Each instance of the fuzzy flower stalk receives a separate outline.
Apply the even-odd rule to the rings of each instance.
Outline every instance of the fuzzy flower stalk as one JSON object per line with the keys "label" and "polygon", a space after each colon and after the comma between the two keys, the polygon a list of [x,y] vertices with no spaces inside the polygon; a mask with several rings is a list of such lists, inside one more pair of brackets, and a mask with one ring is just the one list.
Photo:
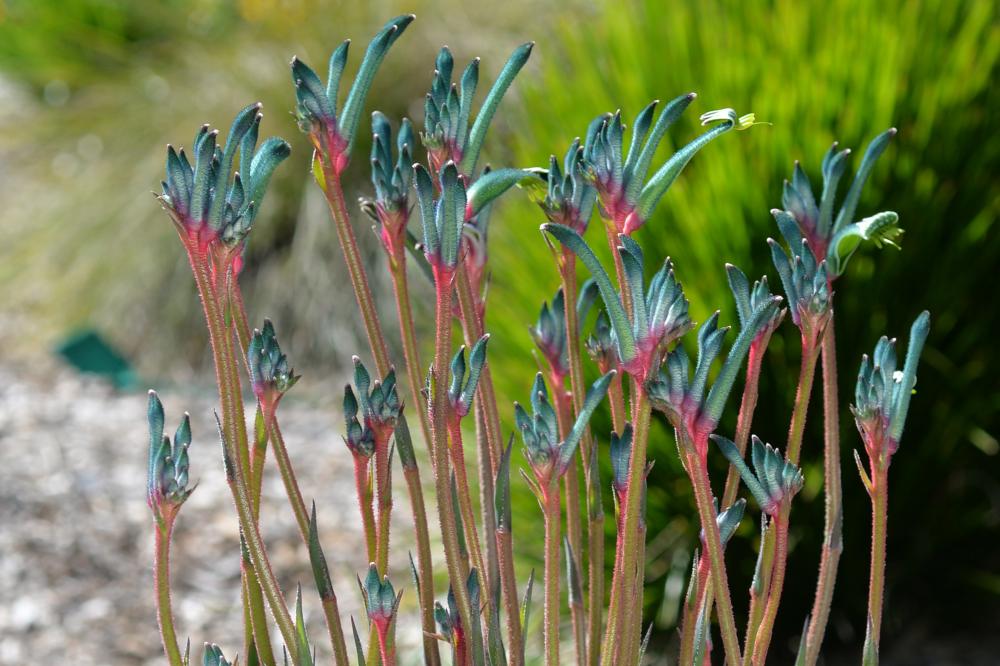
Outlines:
{"label": "fuzzy flower stalk", "polygon": [[863,356],[855,391],[855,401],[851,409],[868,457],[867,473],[856,450],[854,455],[859,474],[872,502],[872,535],[871,564],[867,626],[863,663],[877,665],[882,621],[888,509],[888,472],[892,457],[899,448],[911,397],[917,382],[917,365],[930,328],[930,314],[925,311],[912,324],[903,368],[898,371],[894,339],[880,338],[871,357]]}
{"label": "fuzzy flower stalk", "polygon": [[[821,336],[816,337],[817,331],[811,332],[821,349],[822,367],[824,430],[824,479],[825,509],[824,539],[814,604],[807,623],[804,662],[810,666],[817,663],[830,611],[842,544],[842,515],[839,418],[840,411],[837,387],[835,326],[832,299],[834,281],[844,273],[849,260],[862,243],[870,240],[877,248],[886,245],[896,247],[902,231],[898,226],[898,216],[892,211],[879,212],[859,220],[854,219],[861,194],[878,160],[896,134],[894,127],[873,138],[869,144],[847,192],[837,207],[838,191],[851,151],[833,144],[822,160],[822,189],[818,199],[814,194],[810,180],[800,165],[796,163],[791,181],[785,182],[782,198],[782,209],[771,211],[792,254],[790,273],[794,273],[798,253],[805,264],[822,266],[828,283],[825,296],[830,311]],[[775,264],[782,273],[781,261],[771,243]],[[791,305],[792,295],[785,284]]]}
{"label": "fuzzy flower stalk", "polygon": [[545,582],[544,629],[545,663],[551,666],[559,665],[559,607],[560,527],[561,513],[559,482],[569,469],[590,417],[603,399],[614,371],[598,379],[588,391],[583,408],[565,438],[560,437],[556,411],[549,402],[548,391],[541,373],[536,376],[530,399],[531,415],[519,404],[515,403],[515,419],[525,447],[525,451],[534,479],[524,475],[543,510],[545,521]]}
{"label": "fuzzy flower stalk", "polygon": [[189,415],[185,414],[172,440],[163,433],[165,420],[163,407],[155,391],[150,391],[147,412],[150,440],[149,445],[147,487],[147,502],[153,514],[155,525],[154,574],[157,605],[157,612],[163,646],[171,666],[182,666],[188,662],[181,654],[176,635],[171,607],[169,554],[171,537],[175,520],[180,508],[194,490],[194,486],[189,487],[189,469],[188,448],[191,442],[191,433]]}
{"label": "fuzzy flower stalk", "polygon": [[[251,464],[238,370],[240,364],[231,322],[226,313],[241,265],[242,250],[273,170],[289,155],[289,144],[278,138],[267,139],[255,152],[261,115],[259,103],[240,110],[232,124],[224,145],[218,145],[218,132],[204,125],[195,138],[193,166],[184,153],[168,147],[166,177],[159,200],[170,217],[187,252],[204,311],[215,365],[221,405],[220,431],[229,481],[246,545],[244,563],[244,596],[247,609],[247,649],[253,640],[249,617],[263,617],[265,598],[285,642],[293,648],[292,662],[300,663],[294,648],[295,625],[270,566],[254,515]],[[253,566],[249,574],[246,565]]]}

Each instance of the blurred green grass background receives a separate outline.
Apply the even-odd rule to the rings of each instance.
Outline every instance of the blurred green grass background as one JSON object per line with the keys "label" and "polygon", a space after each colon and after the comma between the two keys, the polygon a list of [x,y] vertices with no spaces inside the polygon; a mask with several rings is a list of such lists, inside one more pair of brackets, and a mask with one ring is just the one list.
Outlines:
{"label": "blurred green grass background", "polygon": [[[649,100],[698,91],[695,107],[672,131],[662,155],[695,135],[697,113],[729,105],[774,124],[727,136],[701,152],[670,191],[653,220],[637,236],[652,261],[672,255],[698,321],[717,308],[733,321],[722,262],[737,263],[751,276],[772,272],[764,239],[775,232],[768,210],[780,204],[781,183],[798,159],[819,187],[819,160],[834,139],[855,150],[854,165],[868,139],[891,125],[901,131],[876,169],[858,211],[896,210],[906,231],[902,251],[864,249],[838,284],[837,303],[841,382],[846,544],[828,641],[832,652],[861,645],[867,583],[868,505],[850,460],[858,441],[846,410],[858,361],[882,333],[904,336],[917,312],[929,308],[935,319],[906,436],[893,468],[886,650],[978,629],[1000,605],[1000,446],[997,275],[1000,264],[1000,145],[996,86],[1000,33],[995,2],[969,0],[788,2],[747,3],[738,1],[509,3],[482,8],[455,1],[372,2],[179,0],[140,4],[122,0],[6,1],[0,5],[0,338],[6,357],[32,359],[76,327],[97,327],[150,377],[205,369],[204,339],[191,281],[171,228],[148,191],[158,188],[165,143],[186,145],[203,121],[225,127],[235,110],[258,98],[265,103],[264,129],[293,141],[293,157],[279,171],[251,242],[245,285],[254,317],[272,316],[294,361],[319,379],[342,376],[350,355],[365,347],[327,213],[308,175],[308,150],[289,113],[294,100],[286,64],[294,53],[320,67],[340,39],[355,40],[350,66],[356,68],[365,39],[387,18],[404,10],[419,16],[378,74],[369,107],[419,121],[436,49],[447,42],[461,63],[478,54],[492,77],[516,43],[537,39],[536,51],[500,111],[485,156],[495,165],[537,166],[563,151],[594,115],[620,107],[629,120]],[[526,394],[535,365],[526,328],[558,283],[537,228],[542,214],[516,195],[495,212],[491,234],[490,348],[503,405]],[[653,436],[647,610],[667,642],[697,531],[692,502],[665,427]],[[780,641],[793,642],[811,602],[822,520],[820,419],[811,418],[805,446],[807,486],[795,515],[789,582],[777,631]],[[768,353],[755,432],[782,445],[798,363],[797,337],[787,325]],[[747,523],[729,551],[738,613],[752,572],[754,528]],[[366,145],[358,145],[348,193],[367,194]],[[522,492],[515,521],[535,521],[537,508]],[[378,266],[378,247],[371,234],[359,233],[366,255]],[[388,277],[373,270],[375,289],[389,295]],[[395,319],[391,298],[382,299],[385,326]],[[415,275],[417,299],[430,294]]]}

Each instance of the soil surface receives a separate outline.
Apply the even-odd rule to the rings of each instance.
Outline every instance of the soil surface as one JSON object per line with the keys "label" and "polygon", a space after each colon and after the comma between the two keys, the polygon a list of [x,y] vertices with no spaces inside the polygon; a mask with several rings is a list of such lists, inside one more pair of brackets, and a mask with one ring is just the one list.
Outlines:
{"label": "soil surface", "polygon": [[[157,626],[152,583],[152,519],[145,498],[148,438],[145,414],[147,397],[144,392],[118,393],[103,383],[56,368],[46,376],[34,369],[29,375],[0,364],[0,666],[34,663],[72,663],[78,666],[164,664]],[[172,433],[185,409],[191,414],[194,439],[191,449],[191,479],[199,485],[178,516],[171,556],[174,617],[181,642],[190,635],[193,663],[200,663],[204,641],[220,643],[229,659],[243,651],[237,522],[223,471],[213,414],[217,401],[209,389],[183,386],[160,392],[166,410],[167,432]],[[289,395],[280,411],[283,432],[306,500],[316,499],[320,533],[348,633],[352,614],[363,634],[367,626],[355,575],[364,573],[366,561],[354,487],[352,461],[339,433],[343,426],[333,409],[298,403]],[[269,452],[262,502],[262,528],[273,566],[291,606],[297,582],[302,584],[306,617],[320,663],[330,663],[326,630],[304,547],[287,504],[284,488]],[[398,637],[402,654],[419,655],[420,628],[414,614],[415,596],[406,556],[412,532],[402,474],[395,481],[394,570],[389,573],[397,588],[405,589]]]}

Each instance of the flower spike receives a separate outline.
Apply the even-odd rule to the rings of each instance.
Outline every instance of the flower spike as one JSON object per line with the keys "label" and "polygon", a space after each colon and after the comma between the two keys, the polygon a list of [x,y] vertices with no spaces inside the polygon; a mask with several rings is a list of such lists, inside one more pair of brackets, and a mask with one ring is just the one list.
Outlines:
{"label": "flower spike", "polygon": [[747,466],[734,443],[723,437],[711,434],[712,439],[729,462],[736,467],[749,491],[753,494],[764,513],[773,518],[778,514],[782,502],[787,498],[793,497],[801,488],[803,484],[802,473],[798,467],[784,458],[778,450],[762,442],[756,435],[752,435],[752,455],[753,471]]}
{"label": "flower spike", "polygon": [[627,314],[609,276],[591,249],[577,232],[563,225],[548,223],[541,228],[553,236],[576,255],[589,269],[603,300],[617,346],[618,356],[625,370],[644,382],[654,373],[669,346],[693,326],[688,314],[688,304],[680,284],[675,277],[672,264],[668,258],[650,281],[648,289],[643,288],[643,254],[638,244],[625,234],[619,235],[620,244],[617,249],[624,265],[626,281],[621,287],[631,296],[633,311],[631,319]]}
{"label": "flower spike", "polygon": [[851,256],[863,241],[872,241],[878,248],[884,244],[896,247],[903,230],[898,227],[898,215],[890,211],[880,212],[856,222],[854,218],[861,192],[878,160],[896,133],[895,128],[890,128],[871,141],[839,210],[835,211],[838,186],[846,168],[850,149],[840,150],[835,142],[824,157],[822,163],[823,186],[819,204],[817,204],[809,178],[799,164],[795,164],[792,180],[784,183],[782,202],[784,217],[778,220],[780,229],[791,247],[797,248],[804,238],[817,262],[827,261],[831,281],[842,275]]}
{"label": "flower spike", "polygon": [[364,581],[359,578],[358,582],[364,598],[367,613],[369,620],[376,628],[380,642],[385,642],[388,637],[388,633],[396,615],[402,595],[402,590],[397,594],[387,576],[380,577],[375,563],[371,563]]}
{"label": "flower spike", "polygon": [[486,347],[490,336],[487,334],[480,338],[473,347],[469,356],[469,371],[467,381],[466,376],[465,348],[464,344],[453,358],[451,365],[451,382],[448,392],[449,400],[456,416],[461,418],[467,415],[471,409],[472,403],[486,359]]}
{"label": "flower spike", "polygon": [[[788,300],[793,323],[798,327],[804,336],[809,336],[816,344],[821,339],[826,326],[832,314],[832,279],[825,260],[817,262],[807,240],[802,238],[797,244],[790,245],[791,258],[774,239],[769,238],[768,243],[771,250],[772,260],[778,273]],[[790,217],[786,212],[775,209],[772,213],[782,226]]]}
{"label": "flower spike", "polygon": [[648,379],[645,386],[653,407],[663,412],[676,428],[686,430],[692,435],[701,455],[705,455],[703,435],[714,432],[739,370],[754,340],[773,319],[779,308],[781,298],[772,296],[759,304],[738,335],[706,397],[705,390],[711,365],[721,352],[722,342],[728,328],[718,328],[718,312],[702,325],[698,334],[699,352],[693,378],[690,374],[690,359],[681,343],[668,354],[657,375]]}
{"label": "flower spike", "polygon": [[325,86],[314,71],[296,56],[291,63],[292,80],[295,85],[297,102],[296,115],[301,130],[309,135],[318,152],[328,154],[336,175],[342,173],[349,161],[364,103],[377,71],[389,49],[415,17],[411,14],[399,16],[386,23],[369,44],[357,74],[342,108],[338,111],[337,106],[340,81],[346,63],[350,41],[346,41],[334,51],[330,59],[328,80]]}
{"label": "flower spike", "polygon": [[529,328],[529,333],[542,355],[549,365],[552,375],[556,378],[563,378],[569,373],[567,355],[566,337],[565,300],[561,287],[552,300],[551,307],[548,302],[543,302],[536,324]]}
{"label": "flower spike", "polygon": [[596,117],[588,129],[583,156],[587,175],[597,192],[602,214],[614,223],[619,234],[630,235],[650,218],[656,206],[690,160],[700,149],[719,136],[735,128],[744,129],[753,123],[752,113],[739,119],[731,108],[702,115],[703,124],[716,121],[723,121],[719,125],[704,133],[679,150],[646,181],[653,157],[668,128],[673,124],[696,97],[694,92],[676,98],[667,104],[654,125],[652,119],[658,101],[651,102],[635,118],[629,147],[626,154],[623,143],[624,127],[620,111]]}
{"label": "flower spike", "polygon": [[586,231],[597,200],[597,192],[584,173],[583,149],[578,137],[570,147],[565,155],[562,168],[554,155],[550,157],[550,165],[545,177],[547,184],[546,194],[539,204],[546,216],[551,222],[564,225],[571,228],[582,236]]}
{"label": "flower spike", "polygon": [[[262,114],[260,102],[243,108],[233,121],[224,145],[218,145],[218,132],[205,125],[199,130],[193,145],[194,165],[190,162],[183,149],[177,151],[171,146],[167,147],[166,178],[162,183],[162,193],[157,196],[164,208],[169,213],[183,241],[203,252],[217,244],[234,251],[227,254],[237,259],[262,202],[269,180],[275,169],[290,153],[290,144],[277,137],[269,138],[255,151]],[[238,151],[239,155],[238,171],[232,171]]]}
{"label": "flower spike", "polygon": [[530,401],[533,415],[529,414],[519,403],[515,403],[515,420],[522,437],[527,457],[543,494],[551,491],[557,481],[567,470],[577,447],[591,416],[606,394],[611,380],[616,372],[612,371],[600,377],[588,390],[583,406],[569,433],[563,441],[559,440],[556,412],[549,402],[548,391],[541,373],[536,374]]}
{"label": "flower spike", "polygon": [[396,137],[396,158],[393,157],[391,124],[384,115],[377,111],[372,116],[373,141],[371,155],[372,181],[375,192],[375,199],[361,199],[361,208],[375,224],[383,246],[390,256],[398,256],[405,246],[406,229],[410,212],[409,196],[413,177],[412,154],[414,139],[412,127],[408,119],[403,119]]}
{"label": "flower spike", "polygon": [[300,378],[289,365],[286,355],[282,353],[272,323],[269,319],[265,319],[262,329],[254,329],[247,353],[253,390],[267,415],[271,415],[282,397]]}
{"label": "flower spike", "polygon": [[395,372],[392,368],[381,382],[377,381],[372,383],[367,370],[358,357],[354,357],[354,384],[357,390],[357,397],[349,384],[345,386],[345,394],[343,408],[347,431],[346,443],[355,456],[369,457],[378,446],[388,446],[388,440],[394,431],[403,407],[398,395]]}
{"label": "flower spike", "polygon": [[916,368],[929,331],[930,315],[925,310],[914,322],[911,328],[909,344],[902,370],[897,371],[897,361],[894,341],[883,336],[878,342],[871,358],[865,355],[862,360],[855,392],[855,404],[851,407],[857,427],[873,463],[888,465],[892,455],[896,452],[902,435],[910,399],[916,384]]}
{"label": "flower spike", "polygon": [[164,410],[156,392],[151,390],[149,394],[147,414],[150,438],[148,461],[147,488],[147,502],[158,523],[167,523],[172,521],[180,507],[195,489],[189,486],[189,462],[188,451],[191,441],[190,417],[186,412],[176,431],[172,443],[169,437],[163,434],[164,424]]}
{"label": "flower spike", "polygon": [[534,43],[520,45],[512,54],[488,94],[474,122],[470,125],[473,98],[479,81],[479,58],[473,59],[465,69],[457,86],[452,81],[454,58],[446,45],[437,56],[431,89],[425,99],[425,129],[420,135],[427,150],[431,168],[437,172],[448,161],[456,162],[465,177],[474,178],[477,163],[487,129],[507,89],[529,58]]}

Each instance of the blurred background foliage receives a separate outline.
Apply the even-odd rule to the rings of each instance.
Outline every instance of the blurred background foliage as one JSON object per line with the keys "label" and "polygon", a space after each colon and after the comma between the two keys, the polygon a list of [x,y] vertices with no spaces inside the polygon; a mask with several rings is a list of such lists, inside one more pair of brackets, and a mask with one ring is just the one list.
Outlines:
{"label": "blurred background foliage", "polygon": [[[697,90],[695,108],[672,131],[660,158],[697,134],[696,114],[728,105],[774,124],[726,136],[699,153],[638,237],[651,261],[672,255],[698,321],[719,307],[726,322],[735,319],[721,266],[728,260],[754,276],[772,272],[764,238],[775,233],[768,209],[780,205],[781,183],[798,159],[819,188],[819,159],[834,140],[855,150],[855,166],[868,139],[891,125],[901,131],[875,171],[858,213],[896,210],[906,231],[902,251],[864,249],[837,285],[846,543],[828,638],[831,651],[856,649],[862,640],[868,561],[868,504],[850,459],[858,441],[847,411],[858,361],[882,333],[903,336],[919,310],[929,309],[935,318],[905,439],[893,470],[885,651],[980,630],[1000,609],[1000,417],[1000,361],[995,350],[1000,322],[995,296],[1000,257],[1000,146],[996,84],[1000,37],[996,3],[970,0],[788,2],[608,0],[554,4],[511,2],[482,8],[452,0],[360,3],[313,0],[179,0],[139,3],[124,0],[22,1],[0,2],[0,333],[5,357],[35,358],[74,328],[97,328],[148,375],[185,377],[205,367],[204,338],[190,278],[169,224],[148,192],[157,188],[166,142],[186,145],[203,121],[225,128],[235,110],[258,98],[265,106],[264,131],[293,141],[293,157],[279,171],[253,237],[245,280],[251,312],[273,317],[295,361],[317,380],[342,379],[348,356],[366,347],[325,207],[308,175],[308,149],[289,114],[294,98],[286,64],[294,53],[318,67],[342,38],[354,38],[353,68],[370,33],[395,12],[414,11],[419,17],[382,66],[370,100],[392,118],[408,114],[418,125],[437,47],[447,42],[461,63],[478,54],[491,78],[514,45],[532,38],[540,43],[498,116],[485,155],[494,165],[541,166],[552,152],[560,155],[596,114],[621,108],[628,120],[647,102]],[[537,228],[544,218],[535,206],[516,194],[492,216],[489,330],[502,404],[526,394],[535,365],[526,328],[559,282]],[[647,610],[669,640],[697,531],[690,494],[662,423],[652,439]],[[795,514],[788,589],[776,634],[793,644],[811,603],[822,521],[821,422],[816,399],[805,446],[807,486]],[[798,365],[798,338],[789,325],[771,342],[754,431],[782,447]],[[747,521],[729,550],[738,613],[752,572],[756,528]],[[367,194],[366,144],[358,146],[348,192]],[[537,506],[522,492],[515,521],[536,521]],[[381,265],[375,238],[358,234],[373,266]],[[387,275],[371,271],[376,290],[390,294]],[[387,330],[395,314],[389,297],[382,302]],[[414,273],[418,300],[431,293]],[[603,248],[602,231],[590,230],[595,247]]]}

